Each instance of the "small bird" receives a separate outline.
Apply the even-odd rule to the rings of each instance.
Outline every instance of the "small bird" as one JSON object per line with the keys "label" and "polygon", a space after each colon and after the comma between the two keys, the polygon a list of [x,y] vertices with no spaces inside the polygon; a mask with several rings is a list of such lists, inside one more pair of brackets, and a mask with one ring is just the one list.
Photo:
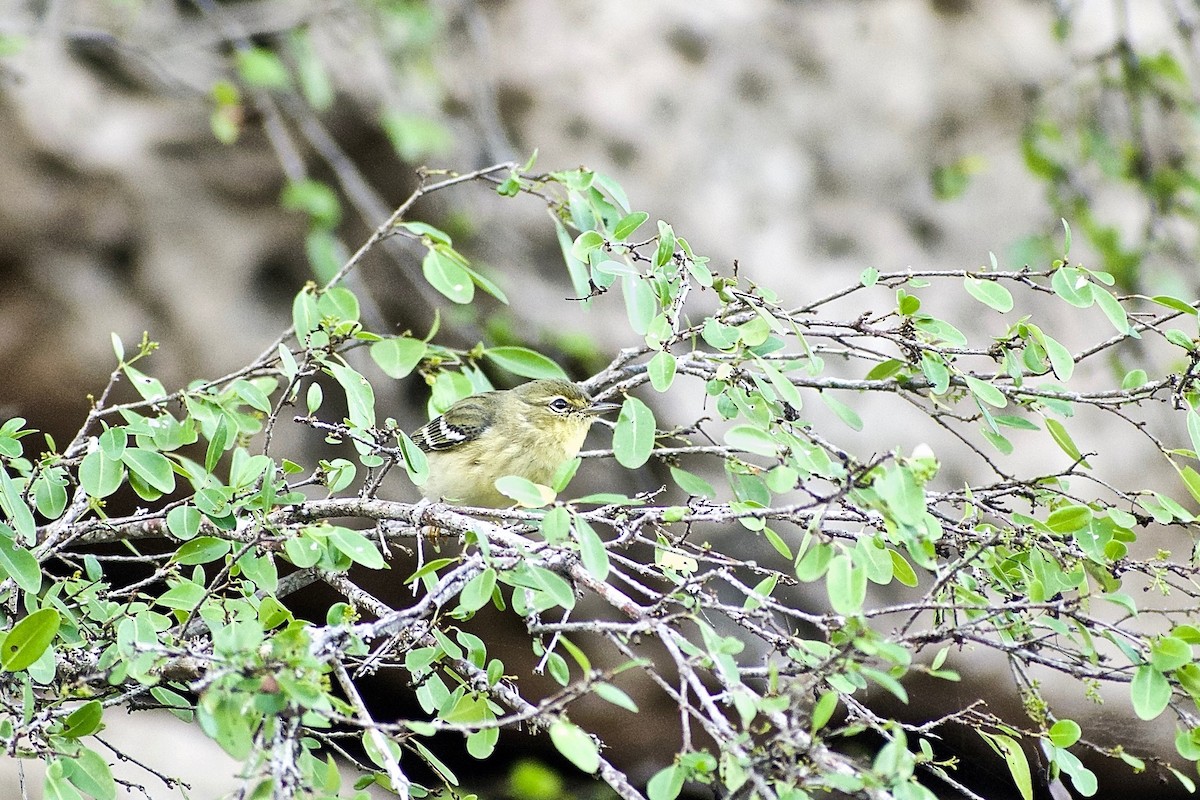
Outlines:
{"label": "small bird", "polygon": [[472,506],[498,508],[513,505],[513,500],[500,493],[493,484],[500,476],[516,475],[547,486],[561,465],[578,455],[590,427],[599,415],[621,408],[618,404],[596,402],[573,382],[560,379],[533,380],[510,390],[490,391],[462,399],[411,435],[414,442],[428,457],[429,475],[421,490],[425,498]]}

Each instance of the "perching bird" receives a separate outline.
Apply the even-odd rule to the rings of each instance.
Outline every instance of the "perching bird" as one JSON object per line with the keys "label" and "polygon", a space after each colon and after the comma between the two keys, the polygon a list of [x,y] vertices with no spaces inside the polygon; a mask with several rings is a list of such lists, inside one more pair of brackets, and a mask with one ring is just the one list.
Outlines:
{"label": "perching bird", "polygon": [[490,391],[460,400],[411,435],[416,445],[428,455],[429,475],[421,490],[425,498],[472,506],[499,508],[513,505],[513,500],[500,493],[494,486],[496,479],[513,474],[539,484],[548,485],[559,468],[578,455],[589,429],[598,415],[620,408],[617,404],[594,402],[588,394],[570,381],[559,379],[533,380],[510,390]]}

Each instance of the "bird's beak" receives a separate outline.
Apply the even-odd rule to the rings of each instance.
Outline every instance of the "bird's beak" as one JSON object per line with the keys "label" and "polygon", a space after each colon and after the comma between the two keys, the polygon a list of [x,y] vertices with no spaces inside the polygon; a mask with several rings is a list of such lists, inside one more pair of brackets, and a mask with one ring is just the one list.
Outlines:
{"label": "bird's beak", "polygon": [[584,409],[584,413],[589,415],[596,416],[602,415],[610,412],[619,410],[622,405],[613,403],[593,403]]}

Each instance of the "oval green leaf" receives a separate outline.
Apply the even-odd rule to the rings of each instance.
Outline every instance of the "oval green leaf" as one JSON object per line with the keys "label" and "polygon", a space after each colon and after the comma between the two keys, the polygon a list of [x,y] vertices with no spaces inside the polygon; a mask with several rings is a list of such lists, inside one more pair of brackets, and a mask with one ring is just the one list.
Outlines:
{"label": "oval green leaf", "polygon": [[61,614],[54,608],[43,608],[32,613],[18,622],[4,637],[0,645],[0,669],[11,672],[24,670],[38,660],[51,644],[61,625]]}
{"label": "oval green leaf", "polygon": [[120,488],[124,473],[124,467],[122,461],[115,461],[105,456],[102,451],[96,450],[84,456],[79,469],[79,478],[84,491],[90,496],[96,498],[105,498],[116,492]]}
{"label": "oval green leaf", "polygon": [[1147,721],[1155,719],[1164,711],[1171,696],[1171,687],[1165,676],[1151,665],[1145,664],[1138,667],[1131,682],[1131,700],[1135,712],[1140,719]]}
{"label": "oval green leaf", "polygon": [[397,337],[373,343],[370,348],[370,354],[375,362],[385,374],[394,379],[399,379],[409,375],[421,361],[427,350],[427,345],[424,341],[409,337]]}
{"label": "oval green leaf", "polygon": [[436,290],[455,303],[464,304],[470,303],[473,298],[475,285],[467,271],[450,257],[435,249],[430,249],[425,256],[422,266],[424,277]]}
{"label": "oval green leaf", "polygon": [[1005,313],[1011,310],[1014,305],[1012,296],[1008,289],[996,281],[970,277],[965,277],[964,284],[966,291],[975,299],[1001,313]]}
{"label": "oval green leaf", "polygon": [[732,428],[725,433],[724,440],[726,444],[738,450],[759,455],[771,457],[777,456],[779,451],[779,445],[766,431],[749,424],[742,424]]}
{"label": "oval green leaf", "polygon": [[622,406],[613,435],[613,446],[615,457],[621,465],[631,469],[641,467],[649,458],[654,446],[655,436],[655,418],[650,408],[636,397],[627,396]]}
{"label": "oval green leaf", "polygon": [[148,484],[164,494],[174,491],[175,485],[174,473],[170,461],[159,452],[140,448],[127,448],[122,456],[122,461],[130,470],[141,478]]}
{"label": "oval green leaf", "polygon": [[574,765],[585,773],[596,773],[600,764],[599,749],[594,739],[582,729],[565,719],[559,719],[550,726],[550,737],[557,750]]}
{"label": "oval green leaf", "polygon": [[556,378],[564,379],[568,377],[561,367],[548,357],[527,348],[514,346],[500,346],[485,350],[484,355],[499,366],[517,375],[534,379]]}

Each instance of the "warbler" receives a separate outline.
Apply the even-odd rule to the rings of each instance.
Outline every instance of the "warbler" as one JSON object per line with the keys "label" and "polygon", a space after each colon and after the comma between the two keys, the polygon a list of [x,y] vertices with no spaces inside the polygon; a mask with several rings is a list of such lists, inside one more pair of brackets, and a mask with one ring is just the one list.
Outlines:
{"label": "warbler", "polygon": [[514,474],[544,486],[550,484],[559,467],[578,455],[589,429],[599,415],[621,408],[617,404],[597,402],[571,381],[556,379],[533,380],[510,390],[492,391],[464,398],[412,434],[413,442],[427,454],[429,475],[421,490],[425,498],[472,506],[502,508],[514,503],[494,487],[496,479]]}

